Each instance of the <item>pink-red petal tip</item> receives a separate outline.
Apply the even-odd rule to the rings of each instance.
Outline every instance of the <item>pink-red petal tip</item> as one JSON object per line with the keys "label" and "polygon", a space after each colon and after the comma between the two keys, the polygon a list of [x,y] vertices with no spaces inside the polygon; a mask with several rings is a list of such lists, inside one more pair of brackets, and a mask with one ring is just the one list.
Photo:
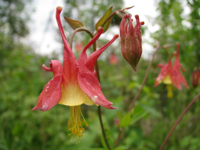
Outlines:
{"label": "pink-red petal tip", "polygon": [[62,11],[62,7],[60,6],[59,5],[56,9],[56,12],[59,13]]}

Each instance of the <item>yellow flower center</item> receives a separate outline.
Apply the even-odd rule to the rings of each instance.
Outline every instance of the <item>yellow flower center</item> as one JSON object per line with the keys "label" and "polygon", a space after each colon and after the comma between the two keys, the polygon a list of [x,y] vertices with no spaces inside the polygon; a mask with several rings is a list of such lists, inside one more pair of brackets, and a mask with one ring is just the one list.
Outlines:
{"label": "yellow flower center", "polygon": [[168,75],[166,75],[163,80],[162,82],[165,84],[172,84],[172,81],[170,76]]}
{"label": "yellow flower center", "polygon": [[63,84],[62,91],[62,97],[60,101],[59,100],[59,104],[70,106],[77,106],[83,104],[89,105],[93,105],[94,103],[93,101],[89,99],[87,95],[83,92],[78,83],[70,83],[66,84]]}
{"label": "yellow flower center", "polygon": [[168,98],[172,98],[173,97],[173,93],[172,84],[167,84],[167,89],[168,93],[167,96]]}
{"label": "yellow flower center", "polygon": [[72,135],[72,139],[75,134],[76,137],[78,142],[76,143],[80,142],[80,138],[84,135],[81,133],[85,131],[86,130],[82,127],[82,123],[85,124],[86,128],[88,126],[87,122],[86,122],[84,117],[81,111],[81,109],[80,105],[78,106],[71,106],[70,109],[70,117],[68,123],[69,130],[72,132],[68,135]]}

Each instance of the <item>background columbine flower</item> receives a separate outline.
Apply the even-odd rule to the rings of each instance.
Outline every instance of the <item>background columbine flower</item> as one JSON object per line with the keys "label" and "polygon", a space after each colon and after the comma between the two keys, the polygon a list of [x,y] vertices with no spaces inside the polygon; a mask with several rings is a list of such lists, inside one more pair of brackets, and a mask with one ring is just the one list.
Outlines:
{"label": "background columbine flower", "polygon": [[117,64],[118,60],[117,61],[117,57],[113,52],[111,55],[110,53],[109,59],[109,63],[114,65]]}
{"label": "background columbine flower", "polygon": [[187,88],[189,88],[189,86],[188,86],[186,81],[182,74],[181,75],[180,68],[184,73],[185,71],[179,61],[179,43],[175,44],[177,45],[176,57],[173,68],[172,67],[171,75],[171,79],[173,84],[177,89],[181,90],[181,83]]}
{"label": "background columbine flower", "polygon": [[[155,87],[159,85],[161,83],[167,84],[168,96],[168,97],[172,97],[173,96],[172,91],[172,83],[177,89],[181,90],[181,82],[187,88],[189,88],[185,79],[181,73],[179,69],[181,68],[183,72],[184,71],[185,71],[179,61],[179,45],[177,42],[177,49],[176,53],[171,55],[169,62],[165,65],[161,64],[157,65],[157,67],[161,67],[161,69],[160,73],[156,79],[155,78],[155,83],[154,85]],[[175,62],[174,61],[174,66],[172,66],[171,60],[174,55],[176,55]]]}
{"label": "background columbine flower", "polygon": [[171,72],[172,68],[171,57],[168,63],[164,65],[163,64],[159,64],[155,67],[160,67],[161,69],[160,74],[158,76],[155,80],[155,84],[154,85],[155,87],[159,85],[159,84],[163,82],[165,84],[172,84],[171,76]]}
{"label": "background columbine flower", "polygon": [[172,86],[171,74],[172,68],[171,57],[169,61],[166,65],[160,64],[159,64],[155,67],[160,67],[161,69],[160,73],[156,79],[155,82],[154,86],[156,87],[157,86],[161,83],[163,83],[167,85],[167,89],[168,93],[167,95],[169,98],[173,97]]}
{"label": "background columbine flower", "polygon": [[92,105],[94,104],[102,106],[109,109],[115,109],[115,107],[111,106],[114,103],[109,102],[102,93],[102,89],[98,80],[96,76],[96,73],[94,69],[95,64],[98,58],[101,54],[110,44],[114,42],[118,35],[115,35],[111,41],[110,41],[98,50],[94,52],[87,58],[86,50],[98,39],[103,32],[103,28],[99,27],[98,31],[94,38],[90,41],[82,51],[79,58],[77,62],[75,57],[66,39],[62,26],[60,19],[60,14],[62,10],[61,6],[56,8],[56,18],[61,35],[64,45],[64,53],[63,66],[59,61],[55,60],[50,60],[50,68],[43,65],[44,70],[53,72],[54,78],[48,82],[39,97],[37,105],[32,109],[35,110],[40,109],[38,110],[46,111],[50,109],[58,103],[65,105],[70,106],[70,117],[68,123],[69,131],[70,129],[72,135],[76,135],[80,138],[84,129],[82,126],[82,123],[87,126],[86,122],[81,111],[80,105],[83,104]]}

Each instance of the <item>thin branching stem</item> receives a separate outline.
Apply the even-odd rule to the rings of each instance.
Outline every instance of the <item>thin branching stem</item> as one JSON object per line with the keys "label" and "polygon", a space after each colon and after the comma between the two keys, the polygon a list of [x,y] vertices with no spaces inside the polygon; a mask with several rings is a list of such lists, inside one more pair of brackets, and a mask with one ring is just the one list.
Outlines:
{"label": "thin branching stem", "polygon": [[200,97],[200,92],[189,104],[182,113],[175,123],[171,130],[168,134],[160,148],[160,150],[162,150],[164,146],[173,132],[174,131],[176,127],[179,123],[184,115],[196,100]]}
{"label": "thin branching stem", "polygon": [[132,102],[132,103],[129,109],[129,111],[130,113],[133,108],[135,104],[135,103],[139,96],[146,82],[150,69],[152,65],[152,63],[154,59],[155,55],[160,48],[160,46],[157,46],[155,52],[153,53],[152,58],[150,62],[147,70],[144,78],[140,89]]}
{"label": "thin branching stem", "polygon": [[119,128],[119,130],[117,138],[114,145],[114,148],[116,148],[118,144],[122,130],[122,128]]}
{"label": "thin branching stem", "polygon": [[110,146],[107,139],[104,127],[101,114],[101,106],[98,106],[98,114],[101,127],[103,135],[106,145],[108,149],[109,150],[111,150]]}
{"label": "thin branching stem", "polygon": [[88,33],[92,39],[94,36],[88,29],[84,28],[78,28],[74,30],[71,36],[70,41],[70,46],[72,49],[72,45],[75,34],[80,31],[84,31]]}

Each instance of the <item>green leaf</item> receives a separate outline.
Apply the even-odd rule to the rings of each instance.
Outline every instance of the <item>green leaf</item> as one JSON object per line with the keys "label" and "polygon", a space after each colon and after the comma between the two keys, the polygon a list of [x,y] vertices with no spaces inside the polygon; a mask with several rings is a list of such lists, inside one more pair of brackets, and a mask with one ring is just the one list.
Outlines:
{"label": "green leaf", "polygon": [[148,114],[149,113],[145,110],[143,110],[145,109],[139,106],[136,106],[134,109],[134,114],[131,121],[131,124],[135,122],[144,117],[144,116]]}
{"label": "green leaf", "polygon": [[116,150],[123,150],[127,149],[127,146],[119,146],[114,149]]}
{"label": "green leaf", "polygon": [[118,126],[122,127],[126,127],[130,124],[131,120],[131,113],[127,113],[120,122],[120,125]]}
{"label": "green leaf", "polygon": [[102,133],[101,138],[101,142],[104,148],[106,149],[107,147]]}
{"label": "green leaf", "polygon": [[64,18],[67,22],[74,30],[78,28],[85,28],[85,27],[82,22],[68,18],[64,16]]}
{"label": "green leaf", "polygon": [[88,148],[86,149],[81,149],[84,150],[107,150],[103,148]]}
{"label": "green leaf", "polygon": [[142,106],[144,109],[145,110],[152,115],[156,117],[161,117],[160,111],[159,113],[155,108],[144,105]]}
{"label": "green leaf", "polygon": [[[103,22],[106,21],[106,20],[110,15],[112,12],[112,7],[114,6],[111,6],[106,12],[103,16],[102,19],[101,17],[97,23],[96,22],[95,29],[98,30],[98,27],[102,26]],[[103,27],[104,31],[105,32],[106,32],[111,22],[111,17],[104,25]]]}

